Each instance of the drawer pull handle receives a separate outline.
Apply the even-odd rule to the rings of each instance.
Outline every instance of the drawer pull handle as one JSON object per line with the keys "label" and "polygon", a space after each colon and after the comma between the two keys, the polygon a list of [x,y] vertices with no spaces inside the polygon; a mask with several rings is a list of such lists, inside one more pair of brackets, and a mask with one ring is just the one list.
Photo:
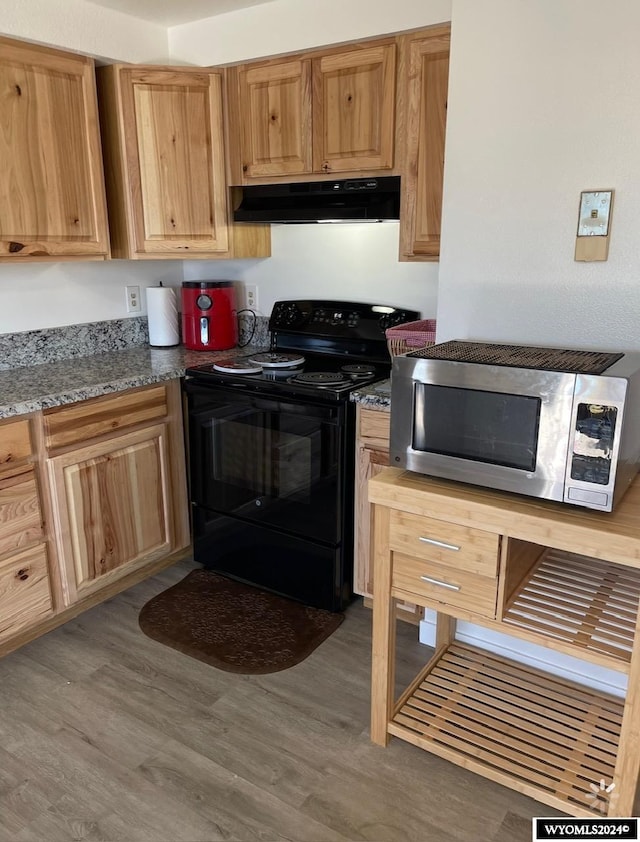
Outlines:
{"label": "drawer pull handle", "polygon": [[22,568],[17,571],[16,577],[22,581],[28,580],[29,576],[29,569],[27,568]]}
{"label": "drawer pull handle", "polygon": [[438,580],[424,575],[419,578],[424,581],[431,584],[449,589],[455,591],[460,591],[462,587],[440,580]]}
{"label": "drawer pull handle", "polygon": [[419,537],[419,541],[444,549],[455,551],[459,551],[461,549],[460,546],[455,545],[440,541],[439,540],[425,537]]}

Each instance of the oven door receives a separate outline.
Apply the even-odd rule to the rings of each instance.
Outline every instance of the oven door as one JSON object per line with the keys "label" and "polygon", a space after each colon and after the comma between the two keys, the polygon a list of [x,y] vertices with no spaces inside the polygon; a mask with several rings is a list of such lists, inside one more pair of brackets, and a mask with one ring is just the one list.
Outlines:
{"label": "oven door", "polygon": [[186,382],[189,407],[189,434],[192,502],[213,512],[329,544],[339,544],[342,527],[343,507],[343,477],[349,456],[345,452],[345,405],[277,398],[245,393],[233,387],[208,386],[191,380]]}

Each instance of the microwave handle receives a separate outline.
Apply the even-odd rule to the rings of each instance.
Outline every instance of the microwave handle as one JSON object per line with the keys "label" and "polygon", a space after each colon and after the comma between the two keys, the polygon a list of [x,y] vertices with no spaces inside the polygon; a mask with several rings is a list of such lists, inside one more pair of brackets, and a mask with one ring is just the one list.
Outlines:
{"label": "microwave handle", "polygon": [[455,551],[460,551],[460,546],[455,545],[440,541],[439,540],[425,537],[419,537],[419,540],[424,543],[444,549]]}

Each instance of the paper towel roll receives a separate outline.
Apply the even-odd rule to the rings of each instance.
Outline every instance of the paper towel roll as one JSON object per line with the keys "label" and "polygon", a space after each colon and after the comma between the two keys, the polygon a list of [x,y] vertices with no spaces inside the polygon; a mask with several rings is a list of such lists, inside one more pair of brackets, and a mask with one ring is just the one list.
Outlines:
{"label": "paper towel roll", "polygon": [[179,319],[176,292],[174,288],[158,286],[160,287],[150,287],[146,289],[149,338],[150,345],[158,347],[167,347],[179,345]]}

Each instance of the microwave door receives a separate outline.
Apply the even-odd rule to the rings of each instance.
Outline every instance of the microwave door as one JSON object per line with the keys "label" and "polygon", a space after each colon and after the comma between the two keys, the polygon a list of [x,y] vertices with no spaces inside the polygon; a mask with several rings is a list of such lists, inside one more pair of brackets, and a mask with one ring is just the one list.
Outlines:
{"label": "microwave door", "polygon": [[[394,369],[392,384],[392,462],[411,470],[464,482],[561,501],[563,497],[575,379],[574,374],[433,360],[414,359],[411,373],[397,375],[402,366]],[[394,414],[399,405],[405,420],[394,425]]]}

